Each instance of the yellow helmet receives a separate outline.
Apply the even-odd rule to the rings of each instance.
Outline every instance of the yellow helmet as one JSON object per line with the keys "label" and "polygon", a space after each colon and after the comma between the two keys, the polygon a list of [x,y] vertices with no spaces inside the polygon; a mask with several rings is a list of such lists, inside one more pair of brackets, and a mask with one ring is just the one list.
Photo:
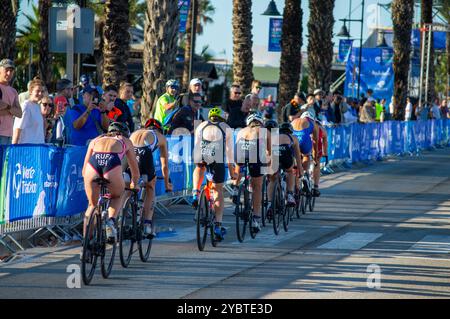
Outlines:
{"label": "yellow helmet", "polygon": [[225,121],[225,115],[223,110],[217,107],[215,107],[211,109],[208,114],[208,119],[215,117],[223,121]]}

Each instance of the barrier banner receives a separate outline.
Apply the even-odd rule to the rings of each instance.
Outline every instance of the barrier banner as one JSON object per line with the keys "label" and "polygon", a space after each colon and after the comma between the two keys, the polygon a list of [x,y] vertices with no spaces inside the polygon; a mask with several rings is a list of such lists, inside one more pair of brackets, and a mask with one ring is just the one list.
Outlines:
{"label": "barrier banner", "polygon": [[87,146],[70,146],[65,149],[64,158],[62,162],[62,171],[58,193],[57,209],[55,216],[59,217],[62,216],[69,216],[77,214],[86,210],[88,205],[86,194],[85,195],[84,183],[82,175],[82,171],[85,155],[87,150]]}
{"label": "barrier banner", "polygon": [[[3,174],[4,168],[4,166],[6,170],[6,165],[7,165],[3,156],[4,154],[4,150],[5,146],[1,145],[0,146],[0,157],[1,161],[0,170],[0,194],[5,194],[4,187],[6,187],[6,183],[7,182],[3,181],[4,177]],[[4,224],[5,206],[5,198],[4,196],[0,196],[0,225]]]}
{"label": "barrier banner", "polygon": [[55,214],[58,185],[61,169],[62,150],[52,146],[42,145],[12,145],[6,148],[5,157],[6,170],[2,182],[7,184],[2,189],[1,197],[5,198],[5,206],[4,222],[10,222],[35,217],[50,216]]}

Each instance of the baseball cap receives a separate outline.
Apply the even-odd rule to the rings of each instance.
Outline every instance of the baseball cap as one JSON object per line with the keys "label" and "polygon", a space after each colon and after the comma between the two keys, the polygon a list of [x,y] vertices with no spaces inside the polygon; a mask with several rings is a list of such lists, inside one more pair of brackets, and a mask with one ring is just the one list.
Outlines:
{"label": "baseball cap", "polygon": [[202,83],[200,79],[196,78],[192,79],[190,82],[190,86],[198,84],[202,85]]}
{"label": "baseball cap", "polygon": [[95,92],[99,93],[97,88],[94,86],[88,86],[81,91],[82,94],[86,93],[93,94]]}
{"label": "baseball cap", "polygon": [[315,90],[314,90],[313,94],[315,95],[323,93],[323,90],[321,89],[317,89]]}
{"label": "baseball cap", "polygon": [[0,61],[0,67],[9,68],[14,68],[15,70],[15,65],[13,61],[10,59],[4,59]]}

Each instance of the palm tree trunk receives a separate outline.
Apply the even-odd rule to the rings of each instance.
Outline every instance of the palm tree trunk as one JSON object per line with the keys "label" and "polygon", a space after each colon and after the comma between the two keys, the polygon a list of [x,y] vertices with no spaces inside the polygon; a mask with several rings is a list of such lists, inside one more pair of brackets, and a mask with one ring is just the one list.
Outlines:
{"label": "palm tree trunk", "polygon": [[119,86],[120,82],[126,80],[127,76],[127,65],[129,54],[129,45],[130,41],[129,26],[129,0],[107,0],[105,6],[105,19],[104,36],[103,59],[104,57],[103,81],[104,85],[109,85],[111,84]]}
{"label": "palm tree trunk", "polygon": [[[431,41],[431,48],[429,60],[430,60],[429,69],[428,93],[428,101],[424,102],[434,102],[435,92],[435,76],[434,55],[435,57],[434,50],[434,41]],[[426,23],[433,23],[433,10],[432,12],[433,4],[433,0],[421,0],[421,21],[422,25]]]}
{"label": "palm tree trunk", "polygon": [[[446,39],[446,44],[447,62],[447,80],[446,93],[447,101],[449,104],[450,100],[450,32],[447,32]],[[450,20],[446,22],[449,24],[450,24]]]}
{"label": "palm tree trunk", "polygon": [[394,36],[393,43],[394,55],[393,59],[394,79],[394,92],[393,96],[394,100],[394,117],[396,120],[400,120],[404,119],[404,110],[406,105],[406,101],[408,93],[408,76],[410,65],[411,43],[411,36],[414,13],[414,0],[394,0],[391,6]]}
{"label": "palm tree trunk", "polygon": [[103,70],[104,62],[103,64],[104,59],[103,56],[104,38],[104,34],[103,32],[105,23],[102,19],[97,22],[96,23],[96,29],[98,30],[99,40],[99,45],[98,49],[94,50],[94,58],[96,63],[97,83],[103,83]]}
{"label": "palm tree trunk", "polygon": [[252,14],[251,10],[252,6],[252,0],[233,0],[233,15],[232,19],[233,39],[233,68],[234,82],[240,83],[243,93],[245,94],[249,93],[251,89],[251,84],[253,80],[253,69],[252,38]]}
{"label": "palm tree trunk", "polygon": [[17,16],[19,5],[19,0],[2,0],[2,7],[0,10],[0,59],[7,58],[14,59],[15,55],[15,44],[16,24]]}
{"label": "palm tree trunk", "polygon": [[39,58],[38,73],[40,77],[48,87],[50,83],[52,75],[51,70],[51,62],[52,58],[49,49],[49,37],[48,28],[49,10],[51,7],[51,0],[39,0],[38,9],[39,7],[39,23],[40,33],[39,54]]}
{"label": "palm tree trunk", "polygon": [[144,122],[152,116],[157,97],[164,92],[165,82],[169,79],[174,77],[177,48],[177,40],[179,24],[179,14],[177,1],[169,1],[147,0],[147,4],[146,21],[144,33],[144,43],[143,62],[144,66],[143,81],[143,95],[141,113],[141,121]]}
{"label": "palm tree trunk", "polygon": [[283,106],[287,104],[297,91],[300,77],[301,67],[302,26],[302,17],[301,0],[286,0],[283,15],[283,24],[281,45],[282,49],[280,63],[279,96],[279,104],[278,115],[281,116],[281,110]]}
{"label": "palm tree trunk", "polygon": [[310,16],[308,23],[309,40],[308,41],[308,65],[309,69],[308,82],[309,92],[321,87],[324,91],[328,91],[331,84],[331,71],[333,56],[333,41],[332,43],[334,22],[333,9],[334,11],[335,0],[309,0]]}
{"label": "palm tree trunk", "polygon": [[[182,81],[181,85],[187,89],[189,84],[189,66],[191,59],[194,59],[195,53],[196,31],[197,28],[192,28],[193,25],[197,25],[198,11],[198,4],[199,6],[198,0],[191,0],[189,14],[188,12],[188,17],[186,25],[186,37],[185,41],[184,64]],[[194,54],[191,58],[191,47]]]}

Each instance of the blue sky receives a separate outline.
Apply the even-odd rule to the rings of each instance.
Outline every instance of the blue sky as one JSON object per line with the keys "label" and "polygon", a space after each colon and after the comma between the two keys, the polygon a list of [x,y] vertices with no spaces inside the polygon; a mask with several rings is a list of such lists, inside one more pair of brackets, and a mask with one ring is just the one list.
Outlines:
{"label": "blue sky", "polygon": [[[209,51],[217,58],[227,58],[230,62],[232,59],[232,29],[231,25],[232,9],[232,0],[210,0],[217,10],[213,16],[214,23],[209,24],[205,27],[204,34],[197,38],[196,52],[200,52],[205,45],[209,45]],[[280,54],[267,52],[268,40],[268,35],[269,17],[261,15],[265,10],[271,0],[252,0],[253,26],[253,48],[255,64],[263,64],[278,65]],[[392,26],[389,13],[377,5],[378,3],[383,4],[391,1],[385,0],[366,0],[365,8],[364,39],[369,35],[370,25]],[[334,12],[335,20],[334,33],[337,34],[342,26],[342,22],[337,20],[348,17],[350,4],[352,1],[352,19],[360,19],[361,15],[361,0],[336,0]],[[309,18],[308,0],[302,0],[303,18],[303,45],[302,50],[306,50],[307,44],[307,22]],[[351,26],[350,33],[353,37],[359,38],[360,32],[360,23],[353,22]],[[275,0],[278,9],[281,14],[284,6],[284,0]],[[21,7],[25,8],[29,0],[21,0]],[[334,43],[337,48],[339,42],[339,38],[334,36]],[[24,16],[19,16],[19,25],[24,23]],[[37,4],[37,0],[31,0]],[[376,12],[379,7],[379,14]],[[28,7],[25,11],[29,11]]]}

